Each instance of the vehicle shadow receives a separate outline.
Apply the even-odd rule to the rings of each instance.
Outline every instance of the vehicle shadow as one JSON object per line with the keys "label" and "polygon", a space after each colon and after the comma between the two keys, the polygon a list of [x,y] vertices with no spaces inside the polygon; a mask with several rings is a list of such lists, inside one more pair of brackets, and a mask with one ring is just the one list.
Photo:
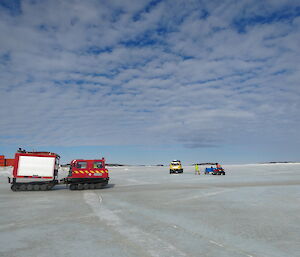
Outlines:
{"label": "vehicle shadow", "polygon": [[[109,184],[104,187],[99,189],[93,189],[77,190],[73,190],[76,191],[83,191],[98,190],[105,190],[110,189],[115,187],[115,184]],[[63,184],[59,185],[57,185],[53,188],[50,191],[68,190],[69,190],[69,187]]]}
{"label": "vehicle shadow", "polygon": [[101,189],[108,189],[116,187],[115,186],[115,184],[109,184],[104,187]]}

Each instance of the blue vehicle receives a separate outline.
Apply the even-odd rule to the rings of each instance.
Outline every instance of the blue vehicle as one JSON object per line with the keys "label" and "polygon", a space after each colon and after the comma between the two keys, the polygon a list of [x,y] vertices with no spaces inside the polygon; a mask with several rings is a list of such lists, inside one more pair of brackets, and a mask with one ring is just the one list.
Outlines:
{"label": "blue vehicle", "polygon": [[220,166],[219,167],[215,167],[211,166],[210,168],[206,168],[204,174],[221,175],[225,175],[225,171],[224,170],[221,166],[216,163],[216,165]]}
{"label": "blue vehicle", "polygon": [[205,168],[205,173],[203,174],[210,174],[214,172],[214,168],[212,167],[210,168]]}

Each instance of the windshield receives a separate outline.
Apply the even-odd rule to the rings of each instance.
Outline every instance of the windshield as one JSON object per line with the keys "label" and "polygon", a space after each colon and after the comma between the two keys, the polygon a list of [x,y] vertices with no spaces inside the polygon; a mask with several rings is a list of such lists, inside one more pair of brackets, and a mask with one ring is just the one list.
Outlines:
{"label": "windshield", "polygon": [[87,167],[87,162],[77,162],[76,164],[76,168],[82,169],[86,169]]}
{"label": "windshield", "polygon": [[101,162],[94,162],[93,168],[103,168],[103,163]]}

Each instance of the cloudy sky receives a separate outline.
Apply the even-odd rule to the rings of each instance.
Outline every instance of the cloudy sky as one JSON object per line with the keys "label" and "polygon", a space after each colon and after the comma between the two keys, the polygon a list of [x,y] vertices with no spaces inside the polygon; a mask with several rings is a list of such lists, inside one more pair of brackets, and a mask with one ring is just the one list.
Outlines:
{"label": "cloudy sky", "polygon": [[0,0],[0,153],[12,157],[18,146],[29,149],[56,151],[67,161],[73,158],[94,158],[104,155],[109,161],[135,164],[166,163],[173,159],[180,159],[187,164],[198,161],[217,161],[227,163],[240,163],[268,161],[299,161],[300,135],[300,70],[300,1],[278,0],[215,0],[168,0],[164,1],[134,0],[15,0]]}

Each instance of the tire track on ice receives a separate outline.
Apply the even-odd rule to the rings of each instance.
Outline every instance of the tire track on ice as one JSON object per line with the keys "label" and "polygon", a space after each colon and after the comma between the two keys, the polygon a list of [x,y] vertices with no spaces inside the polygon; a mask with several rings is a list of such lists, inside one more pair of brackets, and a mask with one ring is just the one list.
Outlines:
{"label": "tire track on ice", "polygon": [[89,205],[100,220],[104,222],[115,231],[124,237],[140,247],[150,255],[148,256],[159,257],[166,257],[164,256],[173,257],[187,257],[188,255],[178,249],[173,245],[164,241],[160,238],[138,228],[138,227],[128,223],[125,221],[114,212],[110,210],[103,205],[103,201],[102,196],[94,192],[84,192],[84,198],[85,202]]}

